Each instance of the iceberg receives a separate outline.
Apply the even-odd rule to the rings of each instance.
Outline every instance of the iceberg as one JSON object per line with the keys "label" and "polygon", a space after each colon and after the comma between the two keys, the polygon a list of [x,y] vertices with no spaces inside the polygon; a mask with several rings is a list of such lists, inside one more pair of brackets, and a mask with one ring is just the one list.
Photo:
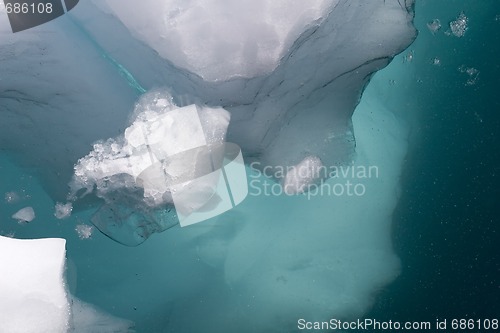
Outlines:
{"label": "iceberg", "polygon": [[[301,165],[306,160],[316,160],[327,166],[349,163],[356,152],[351,116],[364,88],[374,73],[385,66],[414,39],[412,2],[389,1],[315,1],[289,6],[286,1],[269,3],[244,1],[248,11],[237,11],[227,2],[210,1],[206,2],[150,1],[139,7],[142,15],[137,15],[134,1],[93,1],[81,3],[61,18],[22,33],[11,34],[6,23],[0,27],[0,54],[2,58],[1,115],[3,129],[0,135],[0,143],[9,150],[16,150],[19,164],[38,167],[41,180],[56,202],[67,200],[68,184],[76,171],[76,177],[92,179],[92,168],[82,175],[81,157],[89,159],[89,150],[110,148],[125,156],[137,144],[138,125],[131,125],[130,114],[140,95],[159,86],[169,90],[173,105],[185,106],[194,104],[226,109],[231,115],[225,140],[241,147],[247,163],[259,162],[270,176],[277,175],[277,170]],[[130,245],[140,243],[152,233],[170,228],[173,222],[158,222],[155,214],[165,216],[164,212],[149,214],[148,203],[128,202],[119,209],[121,213],[105,208],[93,223],[106,225],[131,215],[125,205],[132,205],[140,212],[123,223],[132,225],[124,236],[113,235],[119,231],[107,232],[113,238]],[[124,172],[123,166],[104,166],[113,172],[100,171],[103,177],[115,177],[112,183],[122,182],[125,193],[113,188],[114,197],[129,198],[142,188],[131,187],[130,174],[135,181],[148,158],[140,154],[127,157],[131,169]],[[277,182],[285,182],[291,193],[298,192],[319,180],[309,176],[283,175]],[[144,200],[160,202],[163,191],[146,184]],[[174,145],[166,140],[161,149],[168,153],[186,139],[179,135]],[[102,143],[120,136],[131,142],[123,146],[118,142]],[[212,31],[208,40],[201,31]],[[235,17],[226,15],[231,11],[237,13]],[[145,229],[137,237],[137,228]],[[128,234],[133,240],[122,240]]]}
{"label": "iceberg", "polygon": [[[67,219],[24,231],[32,237],[49,232],[68,239],[68,257],[79,272],[69,281],[78,281],[75,296],[135,323],[139,332],[252,332],[295,331],[298,318],[321,321],[333,316],[356,319],[369,308],[377,291],[397,276],[401,265],[390,243],[390,221],[398,196],[398,181],[406,149],[407,128],[379,99],[383,87],[365,89],[373,76],[411,43],[417,34],[413,24],[413,1],[389,0],[239,1],[144,1],[141,6],[130,0],[86,0],[58,19],[14,35],[6,22],[0,20],[0,146],[23,172],[35,170],[35,181],[30,185],[39,205],[50,202],[46,217]],[[235,146],[241,148],[249,190],[247,199],[235,208],[189,228],[177,228],[180,215],[205,214],[227,198],[214,190],[232,174],[212,173],[240,155]],[[107,315],[92,317],[93,309],[79,310],[82,304],[65,295],[75,319],[84,332],[111,320]],[[374,178],[348,174],[337,179],[324,171],[329,168],[375,166],[382,171]],[[348,182],[364,189],[363,195],[343,196],[334,193]],[[119,321],[114,327],[121,332],[130,329],[131,323]],[[7,181],[9,187],[0,182],[2,193],[20,190]],[[230,187],[233,206],[236,191]],[[119,246],[108,238],[132,247]]]}
{"label": "iceberg", "polygon": [[[388,1],[315,1],[289,6],[286,1],[268,3],[244,1],[249,11],[235,11],[228,2],[180,2],[176,1],[148,2],[150,6],[140,6],[145,12],[141,15],[135,15],[136,1],[93,1],[79,3],[71,12],[51,22],[18,34],[11,34],[7,21],[0,24],[0,55],[2,59],[1,107],[2,127],[0,142],[6,149],[20,151],[16,160],[24,165],[38,167],[46,188],[56,200],[64,202],[74,166],[81,157],[86,156],[96,141],[116,137],[128,126],[130,113],[139,95],[158,86],[171,90],[175,104],[185,105],[182,100],[198,101],[212,107],[223,107],[231,113],[231,123],[228,128],[227,141],[239,144],[247,158],[261,161],[262,165],[278,167],[298,165],[306,156],[319,158],[326,166],[349,161],[354,151],[355,142],[350,119],[363,89],[373,73],[387,65],[392,57],[404,49],[416,36],[412,23],[412,1]],[[250,36],[272,39],[261,44],[241,39]],[[199,32],[204,29],[214,30],[210,42]],[[246,17],[226,19],[230,10]],[[269,59],[261,59],[255,54],[272,54]],[[270,27],[275,30],[276,40],[269,36]],[[241,73],[239,63],[247,64],[247,70]],[[242,43],[246,53],[233,47]],[[211,8],[207,14],[202,8]]]}

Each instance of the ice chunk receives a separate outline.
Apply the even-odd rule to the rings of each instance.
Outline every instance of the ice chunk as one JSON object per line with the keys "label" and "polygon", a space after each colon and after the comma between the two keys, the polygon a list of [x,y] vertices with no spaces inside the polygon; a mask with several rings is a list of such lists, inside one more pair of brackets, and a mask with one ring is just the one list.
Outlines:
{"label": "ice chunk", "polygon": [[84,224],[80,224],[75,227],[75,231],[76,231],[80,239],[88,239],[92,236],[93,230],[94,229],[92,226]]}
{"label": "ice chunk", "polygon": [[463,37],[466,32],[468,28],[467,26],[468,22],[468,18],[465,16],[464,12],[461,12],[457,18],[449,23],[449,26],[452,34],[457,37]]}
{"label": "ice chunk", "polygon": [[433,19],[433,20],[427,23],[427,26],[430,31],[434,34],[441,28],[441,23],[439,19]]}
{"label": "ice chunk", "polygon": [[1,315],[0,326],[0,332],[17,333],[67,333],[70,309],[65,290],[63,277],[65,264],[65,239],[55,239],[19,240],[0,236],[0,264],[5,274],[0,274],[0,311]]}
{"label": "ice chunk", "polygon": [[71,214],[73,207],[71,202],[65,203],[67,204],[59,203],[60,202],[56,203],[55,208],[54,216],[59,219],[63,219],[69,217]]}
{"label": "ice chunk", "polygon": [[206,145],[206,141],[198,115],[198,108],[194,105],[182,108],[178,108],[157,114],[150,113],[134,123],[125,130],[125,140],[132,148],[139,149],[143,147],[149,146],[157,155],[164,156],[172,155],[186,150]]}
{"label": "ice chunk", "polygon": [[[100,143],[95,144],[93,151],[81,159],[75,167],[75,175],[71,185],[71,198],[77,199],[79,190],[84,189],[86,194],[94,190],[96,195],[104,200],[107,207],[103,207],[92,220],[97,227],[109,236],[127,245],[136,245],[148,237],[151,232],[162,231],[166,226],[157,222],[152,211],[164,209],[167,204],[174,205],[179,213],[186,216],[200,209],[219,202],[215,193],[218,187],[220,175],[214,172],[223,165],[225,150],[224,142],[230,116],[224,109],[193,105],[178,107],[171,102],[172,98],[167,92],[153,91],[144,95],[136,105],[135,117],[131,125],[124,130],[123,136]],[[122,232],[109,227],[114,221],[132,226],[132,235],[137,234],[138,238],[123,239]],[[134,208],[132,215],[123,213],[131,209],[126,206]]]}
{"label": "ice chunk", "polygon": [[32,207],[26,207],[19,210],[19,211],[12,215],[12,218],[18,220],[18,222],[23,223],[27,223],[32,221],[35,217],[35,213]]}
{"label": "ice chunk", "polygon": [[[180,108],[169,105],[164,107],[158,105],[171,98],[167,93],[152,92],[143,96],[136,106],[136,118],[130,126],[125,129],[123,138],[111,139],[104,143],[95,144],[92,152],[80,160],[75,167],[75,177],[71,187],[73,197],[82,187],[89,191],[96,186],[98,194],[102,196],[118,187],[136,188],[143,191],[145,200],[151,207],[173,202],[170,195],[170,186],[194,178],[204,169],[213,167],[210,158],[205,152],[211,152],[204,148],[210,143],[215,144],[224,142],[230,114],[221,108],[211,108],[192,105]],[[122,182],[109,182],[110,177],[118,176],[122,177]],[[124,180],[125,175],[131,176]]]}
{"label": "ice chunk", "polygon": [[67,295],[64,276],[66,252],[64,239],[44,239],[22,240],[9,238],[0,236],[0,265],[6,274],[0,274],[0,333],[66,333],[70,332],[79,333],[127,333],[132,332],[133,323],[107,314],[72,296]]}

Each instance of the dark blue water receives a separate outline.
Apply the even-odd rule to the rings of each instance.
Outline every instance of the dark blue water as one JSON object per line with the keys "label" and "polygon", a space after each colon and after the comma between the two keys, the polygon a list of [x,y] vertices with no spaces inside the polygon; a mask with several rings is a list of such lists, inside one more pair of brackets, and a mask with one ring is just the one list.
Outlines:
{"label": "dark blue water", "polygon": [[[381,293],[373,310],[367,317],[383,320],[403,321],[470,318],[475,319],[498,318],[500,301],[500,217],[500,107],[499,88],[500,68],[499,64],[500,44],[500,1],[417,1],[415,22],[421,33],[412,48],[417,48],[413,64],[416,68],[414,94],[409,99],[412,106],[419,109],[419,118],[412,130],[412,139],[402,180],[403,192],[394,216],[393,234],[394,246],[403,263],[402,273],[396,281]],[[448,20],[444,19],[458,15],[462,10],[469,19],[469,28],[463,37],[447,36],[441,32],[432,37],[425,24],[432,19],[440,18],[445,31]],[[467,85],[468,74],[459,71],[461,65],[475,68],[480,72],[474,84]],[[429,65],[429,60],[436,56],[442,61],[440,66]]]}

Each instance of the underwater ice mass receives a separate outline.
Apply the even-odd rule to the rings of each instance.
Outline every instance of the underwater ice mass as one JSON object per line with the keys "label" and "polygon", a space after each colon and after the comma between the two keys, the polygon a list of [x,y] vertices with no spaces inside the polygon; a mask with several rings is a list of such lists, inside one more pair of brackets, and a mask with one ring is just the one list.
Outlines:
{"label": "underwater ice mass", "polygon": [[[298,319],[358,318],[369,308],[376,291],[397,276],[400,262],[393,252],[390,239],[391,215],[397,201],[398,181],[406,148],[406,126],[381,102],[377,92],[377,81],[368,81],[411,43],[417,34],[413,26],[413,1],[390,0],[238,1],[165,0],[161,1],[98,0],[82,2],[67,15],[38,27],[13,35],[6,20],[0,21],[0,147],[21,172],[36,170],[36,185],[41,190],[21,202],[5,201],[11,212],[1,212],[2,221],[13,218],[31,223],[16,226],[25,230],[53,220],[44,232],[33,231],[28,238],[45,238],[49,229],[53,240],[23,241],[0,238],[0,245],[13,250],[44,245],[58,247],[56,264],[47,253],[34,265],[27,256],[16,256],[14,262],[25,262],[23,275],[35,275],[41,268],[56,274],[49,287],[26,285],[25,289],[42,288],[38,301],[58,308],[60,316],[46,332],[127,332],[134,321],[136,332],[292,332]],[[178,215],[211,208],[223,201],[214,190],[222,176],[193,181],[223,165],[224,151],[214,149],[232,143],[238,145],[243,153],[249,185],[261,187],[270,182],[284,187],[283,195],[248,195],[245,201],[228,212],[188,228],[178,228]],[[305,195],[312,185],[322,183],[331,189],[342,181],[357,182],[355,173],[340,179],[320,177],[315,171],[332,166],[361,167],[376,166],[380,172],[375,178],[360,179],[367,192],[360,196]],[[2,324],[18,327],[17,332],[35,332],[19,319],[29,296],[7,292],[0,306],[19,315]],[[67,243],[68,271],[64,279],[64,239]],[[33,200],[54,203],[49,207],[34,207]],[[75,297],[113,314],[101,314]],[[2,192],[16,194],[16,189],[0,184]],[[1,221],[0,232],[7,236],[8,226]],[[276,178],[276,170],[292,170]],[[0,289],[13,281],[0,280]],[[130,247],[120,246],[108,238]]]}

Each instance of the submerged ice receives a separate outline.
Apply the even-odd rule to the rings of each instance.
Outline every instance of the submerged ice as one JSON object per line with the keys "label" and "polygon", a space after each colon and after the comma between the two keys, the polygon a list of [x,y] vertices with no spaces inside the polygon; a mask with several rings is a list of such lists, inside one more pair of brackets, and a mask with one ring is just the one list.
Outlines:
{"label": "submerged ice", "polygon": [[21,209],[14,214],[13,213],[12,218],[18,220],[19,223],[23,222],[27,223],[32,221],[35,217],[35,213],[33,208],[31,207],[26,207]]}
{"label": "submerged ice", "polygon": [[[110,237],[126,245],[137,245],[146,239],[151,233],[165,230],[175,222],[175,213],[187,216],[209,204],[217,196],[216,191],[219,175],[207,176],[221,167],[224,156],[220,151],[224,145],[230,114],[222,108],[212,108],[193,104],[182,107],[176,106],[167,92],[155,91],[143,95],[135,107],[134,118],[130,126],[125,129],[122,136],[94,144],[92,152],[79,160],[75,167],[75,175],[70,185],[71,190],[68,198],[74,201],[92,193],[104,200],[104,204],[95,215],[92,220],[99,229]],[[109,228],[110,224],[121,230],[129,226],[132,235],[124,235]],[[125,215],[118,215],[112,212],[123,210],[124,206],[134,209]],[[160,217],[155,216],[157,212],[163,212]]]}
{"label": "submerged ice", "polygon": [[[130,126],[125,129],[123,136],[94,144],[93,151],[85,157],[79,160],[75,168],[75,177],[71,185],[72,197],[81,189],[91,192],[96,188],[98,195],[102,197],[108,192],[122,186],[140,187],[144,192],[143,196],[146,203],[152,207],[172,202],[171,194],[173,185],[196,178],[202,169],[211,168],[200,154],[182,154],[196,148],[219,145],[224,143],[230,116],[228,112],[221,108],[211,108],[192,105],[180,108],[173,104],[168,93],[153,92],[144,95],[137,104],[135,110],[135,119]],[[123,178],[132,177],[132,183],[109,181],[112,177],[118,175]]]}
{"label": "submerged ice", "polygon": [[[144,332],[163,331],[187,332],[206,331],[272,331],[278,321],[289,332],[299,315],[319,320],[335,315],[351,319],[361,315],[370,306],[374,292],[396,276],[400,265],[390,245],[390,218],[397,199],[398,179],[405,149],[406,132],[398,121],[377,99],[378,94],[370,92],[352,119],[353,112],[373,74],[409,45],[414,37],[412,1],[385,0],[375,1],[240,1],[245,10],[230,1],[147,1],[139,9],[133,0],[82,1],[69,15],[21,34],[11,34],[7,24],[0,21],[0,147],[13,153],[18,166],[37,167],[37,177],[54,202],[71,202],[72,206],[57,205],[55,214],[71,224],[81,214],[88,219],[69,226],[73,240],[80,242],[72,255],[83,276],[78,282],[89,301],[133,319]],[[203,146],[216,146],[230,141],[240,145],[247,163],[257,162],[262,168],[258,177],[248,168],[249,179],[260,187],[280,170],[292,170],[274,179],[289,194],[298,194],[322,179],[315,176],[320,168],[350,164],[380,167],[380,177],[366,180],[367,195],[352,198],[323,196],[310,200],[305,196],[250,196],[242,205],[228,213],[191,228],[179,229],[173,204],[173,183],[189,182],[207,167]],[[179,206],[186,212],[211,207],[216,179],[209,179]],[[89,214],[94,225],[106,235],[126,245],[137,245],[154,233],[170,229],[133,250],[114,246],[90,225]],[[329,179],[326,186],[334,186],[339,179]]]}
{"label": "submerged ice", "polygon": [[[38,167],[45,187],[57,201],[65,200],[74,165],[82,157],[87,155],[96,141],[114,138],[123,132],[134,104],[144,90],[165,87],[170,91],[176,105],[187,105],[186,101],[195,101],[210,107],[221,107],[232,113],[226,139],[241,146],[248,162],[256,159],[266,166],[277,167],[294,166],[309,156],[316,156],[326,165],[349,162],[355,149],[351,117],[363,89],[374,72],[386,66],[392,57],[406,47],[415,36],[411,1],[332,1],[296,2],[280,12],[285,2],[247,2],[248,11],[238,11],[226,1],[216,2],[210,12],[210,20],[206,20],[208,3],[193,1],[188,4],[167,0],[151,8],[144,6],[144,15],[131,14],[129,9],[137,7],[134,1],[81,2],[71,13],[57,20],[19,34],[12,34],[7,22],[0,22],[2,87],[2,129],[0,143],[5,149],[22,151],[16,159],[24,165]],[[247,64],[253,69],[246,76],[229,66],[208,66],[214,70],[213,79],[207,82],[195,68],[177,63],[175,59],[189,59],[196,61],[207,59],[225,65],[234,61]],[[271,44],[276,54],[266,70],[259,70],[255,52],[265,53],[270,49],[265,45],[254,45],[245,38],[251,36],[266,36],[270,26],[283,36]],[[230,11],[246,16],[246,20],[227,21]],[[213,31],[209,40],[202,34],[184,32],[186,25],[193,31]],[[170,27],[169,15],[177,12],[182,21]],[[249,51],[232,53],[234,46],[244,43]],[[215,58],[210,58],[198,45],[212,49]],[[217,33],[215,25],[225,20],[223,33]],[[243,30],[225,41],[228,33],[238,32],[239,27]],[[174,34],[186,39],[169,40]],[[160,53],[159,48],[171,50],[169,54]],[[262,19],[253,25],[256,16]]]}
{"label": "submerged ice", "polygon": [[[385,66],[395,54],[403,49],[415,35],[411,25],[411,2],[364,3],[365,10],[360,11],[346,2],[317,1],[288,8],[284,20],[276,20],[284,14],[282,1],[267,5],[248,2],[249,12],[237,11],[238,15],[251,16],[251,21],[228,19],[228,3],[203,3],[200,8],[209,8],[210,20],[199,19],[195,3],[187,5],[169,1],[153,6],[142,6],[143,15],[136,15],[124,1],[106,1],[95,4],[109,15],[103,17],[92,4],[82,6],[81,15],[75,19],[117,61],[125,63],[146,88],[158,84],[158,77],[145,75],[149,70],[128,55],[114,51],[114,42],[102,37],[96,27],[86,19],[92,12],[94,21],[108,20],[110,15],[124,24],[114,28],[118,39],[125,39],[129,34],[158,52],[164,60],[145,58],[164,63],[158,70],[162,76],[161,85],[167,86],[172,95],[171,104],[186,105],[186,101],[199,101],[209,109],[225,108],[231,115],[231,124],[227,116],[227,139],[241,146],[248,163],[258,161],[270,177],[279,169],[296,166],[295,170],[306,170],[308,165],[313,168],[304,176],[297,172],[278,179],[290,194],[303,192],[309,185],[316,183],[313,164],[332,165],[347,163],[354,157],[355,141],[350,118],[363,88],[376,70]],[[126,143],[117,142],[112,134],[94,145],[93,152],[78,162],[72,192],[84,187],[89,193],[95,185],[97,195],[109,203],[111,197],[115,208],[105,204],[92,222],[108,235],[128,245],[140,243],[152,233],[170,228],[176,220],[171,209],[158,210],[159,206],[172,202],[163,174],[145,147],[143,127],[133,124],[121,132]],[[147,136],[164,136],[160,154],[167,155],[181,142],[190,145],[198,136],[181,124],[168,128],[159,116],[148,121],[160,127],[154,134],[150,131]],[[279,38],[273,42],[260,38],[256,44],[242,36],[268,36],[270,26]],[[173,169],[192,163],[176,159],[169,162]],[[144,55],[144,44],[131,44],[129,37],[125,43],[138,48],[137,56]],[[197,206],[201,208],[214,191],[209,190]],[[102,158],[101,153],[116,155],[98,163],[94,159]],[[350,44],[345,42],[346,33],[356,36]],[[238,30],[242,33],[231,35],[220,32]],[[259,53],[267,54],[270,59],[259,59]],[[201,32],[212,31],[208,40]],[[384,22],[374,29],[373,21]],[[175,127],[186,136],[175,134]],[[238,49],[237,45],[244,45],[245,52]],[[99,195],[108,190],[112,195]],[[345,20],[348,16],[357,20]],[[144,202],[135,200],[142,197]]]}
{"label": "submerged ice", "polygon": [[55,208],[54,216],[58,219],[63,219],[68,218],[71,214],[73,208],[71,203],[65,203],[67,204],[59,203],[60,202],[56,203]]}

